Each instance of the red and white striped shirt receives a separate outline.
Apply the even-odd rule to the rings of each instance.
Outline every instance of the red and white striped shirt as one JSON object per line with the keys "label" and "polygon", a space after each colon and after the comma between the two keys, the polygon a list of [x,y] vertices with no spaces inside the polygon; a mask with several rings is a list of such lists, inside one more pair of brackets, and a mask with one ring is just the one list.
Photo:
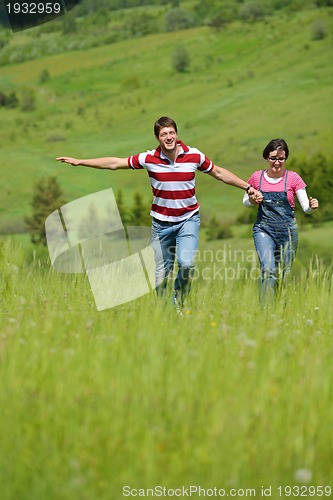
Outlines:
{"label": "red and white striped shirt", "polygon": [[195,172],[197,169],[205,173],[210,172],[213,168],[213,163],[201,152],[198,149],[187,146],[181,141],[177,141],[180,151],[174,162],[167,158],[161,150],[160,146],[155,149],[129,157],[128,164],[132,169],[146,169],[150,178],[150,182],[152,187],[153,199],[150,215],[155,218],[164,221],[177,222],[185,219],[191,216],[200,209],[195,194]]}

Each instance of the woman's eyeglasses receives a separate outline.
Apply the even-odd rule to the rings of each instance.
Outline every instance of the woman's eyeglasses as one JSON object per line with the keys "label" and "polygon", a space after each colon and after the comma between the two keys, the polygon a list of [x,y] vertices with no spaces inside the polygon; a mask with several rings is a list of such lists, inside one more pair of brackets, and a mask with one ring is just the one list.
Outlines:
{"label": "woman's eyeglasses", "polygon": [[286,161],[286,158],[272,157],[268,157],[268,159],[269,161],[274,163],[278,161],[282,163]]}

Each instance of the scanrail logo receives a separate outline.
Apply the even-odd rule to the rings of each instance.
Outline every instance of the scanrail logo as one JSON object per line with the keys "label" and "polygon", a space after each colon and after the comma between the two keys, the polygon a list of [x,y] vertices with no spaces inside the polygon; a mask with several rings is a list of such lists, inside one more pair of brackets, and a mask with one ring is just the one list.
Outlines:
{"label": "scanrail logo", "polygon": [[63,206],[50,214],[45,222],[46,239],[52,266],[56,271],[66,273],[86,273],[88,278],[98,311],[110,308],[126,303],[148,293],[155,288],[155,268],[154,251],[151,244],[150,228],[143,226],[130,226],[124,227],[120,215],[112,188],[77,199]]}
{"label": "scanrail logo", "polygon": [[78,4],[81,0],[38,0],[34,1],[26,0],[3,0],[0,6],[0,15],[2,24],[10,26],[13,32],[16,32],[31,28],[50,21],[65,14]]}

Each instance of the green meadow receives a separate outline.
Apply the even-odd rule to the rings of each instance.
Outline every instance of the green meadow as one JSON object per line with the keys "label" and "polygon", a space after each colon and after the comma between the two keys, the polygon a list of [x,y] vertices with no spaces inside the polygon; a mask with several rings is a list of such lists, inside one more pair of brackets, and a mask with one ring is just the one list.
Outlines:
{"label": "green meadow", "polygon": [[[214,488],[230,497],[263,497],[265,488],[273,500],[290,496],[331,497],[333,488],[332,383],[333,328],[332,287],[333,221],[318,222],[315,215],[301,225],[299,251],[293,269],[275,302],[262,309],[258,302],[258,265],[251,236],[251,226],[235,223],[242,210],[242,192],[197,173],[197,191],[203,220],[208,221],[213,215],[232,226],[233,238],[209,241],[202,227],[193,289],[183,316],[178,315],[167,300],[158,299],[153,292],[120,306],[98,312],[87,275],[56,273],[49,261],[46,249],[32,247],[22,219],[31,213],[30,203],[35,182],[43,176],[57,176],[67,202],[107,188],[120,189],[129,201],[138,190],[147,202],[152,198],[146,172],[105,172],[56,163],[56,156],[126,156],[155,147],[153,124],[157,117],[168,114],[176,120],[182,141],[203,151],[212,161],[247,179],[254,170],[264,167],[261,151],[272,137],[284,136],[290,146],[291,158],[314,158],[320,153],[329,158],[332,154],[332,8],[309,8],[291,14],[283,10],[255,23],[233,22],[220,31],[205,27],[146,36],[79,51],[69,51],[0,67],[0,92],[16,92],[22,104],[24,98],[31,98],[29,109],[1,107],[0,288],[0,500],[117,500],[129,495],[142,497],[147,489],[166,488],[173,497],[183,488],[202,487],[201,494],[193,489],[192,499],[210,495]],[[172,66],[172,54],[179,45],[187,48],[191,63],[186,73],[176,73]],[[10,45],[24,49],[34,37],[34,29],[11,35]],[[313,39],[313,25],[323,21],[328,34],[320,39]],[[69,46],[76,35],[40,34],[40,44],[48,36],[67,36]],[[41,83],[42,71],[47,70],[51,78]],[[310,177],[306,181],[312,197]]]}
{"label": "green meadow", "polygon": [[[35,109],[30,111],[2,108],[2,136],[0,156],[3,190],[0,205],[3,227],[21,225],[22,216],[29,212],[33,182],[42,176],[57,175],[69,201],[78,197],[107,187],[122,188],[129,196],[138,189],[149,202],[151,195],[145,172],[97,172],[82,168],[78,170],[55,163],[55,157],[62,155],[81,157],[106,156],[126,156],[155,147],[152,124],[159,115],[170,115],[177,121],[183,141],[197,147],[216,163],[246,178],[255,170],[264,166],[261,154],[263,148],[272,137],[283,136],[290,145],[291,157],[315,156],[320,153],[330,157],[332,153],[332,8],[301,10],[291,15],[282,11],[257,23],[249,24],[235,22],[218,32],[206,27],[147,36],[82,51],[67,52],[17,64],[2,66],[0,73],[0,90],[15,91],[21,99],[28,92],[33,93]],[[197,175],[198,193],[204,213],[210,216],[215,211],[236,214],[243,209],[239,191],[222,186],[203,175]],[[172,66],[172,52],[180,45],[187,49],[191,63],[187,72],[177,74]],[[319,21],[325,23],[328,35],[321,40],[313,40],[313,24]],[[23,48],[33,30],[13,35],[12,44],[21,42]],[[43,70],[49,71],[50,79],[43,83],[38,83]]]}
{"label": "green meadow", "polygon": [[247,489],[260,498],[262,487],[272,488],[271,499],[286,498],[277,488],[297,487],[317,498],[325,486],[325,497],[329,497],[332,484],[332,337],[333,325],[332,298],[332,268],[323,267],[315,258],[306,270],[293,274],[275,304],[261,310],[258,305],[256,280],[245,262],[239,272],[230,245],[200,249],[197,276],[193,283],[192,295],[184,315],[180,316],[163,300],[157,300],[153,292],[127,304],[98,312],[85,276],[58,273],[39,261],[28,263],[23,249],[7,239],[1,246],[1,350],[0,377],[1,499],[121,499],[125,487],[136,490],[161,486],[171,491],[182,487],[199,486],[204,489],[222,488],[236,498],[244,497]]}

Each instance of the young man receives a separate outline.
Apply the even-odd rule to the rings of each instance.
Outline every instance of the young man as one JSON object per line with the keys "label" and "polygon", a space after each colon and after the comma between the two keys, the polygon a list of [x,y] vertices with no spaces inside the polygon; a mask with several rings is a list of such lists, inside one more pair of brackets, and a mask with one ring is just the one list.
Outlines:
{"label": "young man", "polygon": [[181,308],[185,297],[189,290],[195,255],[198,245],[200,221],[199,206],[195,194],[195,173],[197,169],[224,183],[243,189],[255,200],[260,201],[261,197],[260,193],[230,171],[215,165],[198,149],[187,146],[178,139],[178,132],[176,123],[172,118],[164,116],[159,118],[154,125],[154,134],[159,145],[156,149],[125,158],[111,157],[88,159],[79,159],[68,157],[58,157],[57,160],[77,166],[78,165],[101,169],[147,169],[153,193],[153,200],[150,214],[152,218],[152,245],[155,253],[156,273],[156,289],[158,294],[162,293],[166,287],[168,275],[172,272],[176,258],[179,269],[174,284],[174,303]]}

